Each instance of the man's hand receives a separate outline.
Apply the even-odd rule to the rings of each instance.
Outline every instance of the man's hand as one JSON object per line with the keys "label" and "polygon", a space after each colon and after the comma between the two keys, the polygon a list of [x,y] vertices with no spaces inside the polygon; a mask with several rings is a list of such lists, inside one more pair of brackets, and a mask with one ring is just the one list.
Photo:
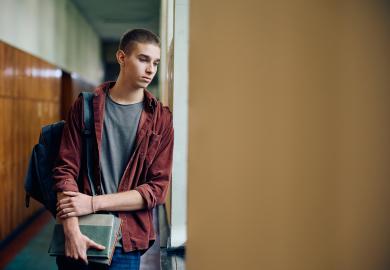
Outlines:
{"label": "man's hand", "polygon": [[86,264],[88,264],[87,255],[86,253],[89,248],[94,248],[99,250],[103,250],[106,248],[90,239],[86,236],[82,234],[78,231],[75,232],[71,233],[65,233],[65,256],[71,258],[75,260],[80,260],[84,262]]}
{"label": "man's hand", "polygon": [[64,191],[63,194],[67,196],[58,200],[57,205],[57,216],[62,219],[70,217],[76,217],[85,215],[89,214],[93,212],[92,205],[92,197],[82,193],[69,191]]}

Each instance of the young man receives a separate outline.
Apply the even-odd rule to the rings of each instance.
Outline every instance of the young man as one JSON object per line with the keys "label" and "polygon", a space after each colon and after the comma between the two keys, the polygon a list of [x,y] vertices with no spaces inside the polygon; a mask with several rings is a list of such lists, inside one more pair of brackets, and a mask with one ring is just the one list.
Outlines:
{"label": "young man", "polygon": [[[173,134],[172,115],[168,108],[163,106],[146,88],[155,76],[160,59],[160,42],[158,37],[149,31],[141,29],[136,29],[123,34],[116,56],[121,69],[117,81],[104,83],[95,89],[93,101],[94,135],[94,173],[95,189],[99,196],[92,196],[85,171],[86,167],[81,165],[82,156],[83,102],[79,96],[70,110],[64,129],[57,164],[54,170],[55,187],[58,192],[57,214],[61,219],[64,227],[66,256],[57,258],[58,269],[97,269],[98,265],[91,263],[87,266],[86,250],[90,248],[101,249],[105,248],[81,234],[78,224],[78,216],[87,215],[97,211],[107,211],[118,215],[122,221],[121,235],[113,257],[110,269],[117,269],[123,266],[127,269],[139,269],[140,255],[151,246],[155,239],[152,210],[155,206],[164,202],[171,176],[173,145]],[[77,183],[79,172],[82,176],[82,183]]]}

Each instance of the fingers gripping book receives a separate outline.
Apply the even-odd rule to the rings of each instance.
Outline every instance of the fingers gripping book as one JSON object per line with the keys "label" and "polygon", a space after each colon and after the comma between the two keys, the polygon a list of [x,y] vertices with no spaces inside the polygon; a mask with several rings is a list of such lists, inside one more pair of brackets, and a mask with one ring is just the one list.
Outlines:
{"label": "fingers gripping book", "polygon": [[[79,217],[79,224],[81,233],[97,243],[105,246],[105,250],[88,249],[87,252],[88,261],[110,265],[114,251],[121,225],[121,219],[111,214],[91,214],[89,215]],[[65,239],[63,226],[59,220],[57,219],[54,229],[52,240],[49,249],[49,254],[52,256],[65,256]]]}

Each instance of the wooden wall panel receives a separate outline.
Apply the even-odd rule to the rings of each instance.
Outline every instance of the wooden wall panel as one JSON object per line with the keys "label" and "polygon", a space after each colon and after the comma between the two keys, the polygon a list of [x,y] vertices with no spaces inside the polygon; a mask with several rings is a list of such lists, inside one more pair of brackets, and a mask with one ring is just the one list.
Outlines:
{"label": "wooden wall panel", "polygon": [[26,209],[24,205],[24,178],[33,145],[38,141],[40,129],[45,125],[65,118],[70,106],[81,91],[92,91],[94,85],[87,83],[76,75],[65,72],[56,67],[0,41],[0,195],[0,242],[42,206],[32,199],[30,208]]}
{"label": "wooden wall panel", "polygon": [[30,208],[26,209],[24,205],[24,177],[32,147],[38,141],[40,127],[60,119],[61,77],[62,71],[54,66],[0,41],[0,195],[0,241],[2,240],[36,211],[41,206],[32,200]]}
{"label": "wooden wall panel", "polygon": [[93,91],[95,87],[96,86],[87,82],[86,82],[79,77],[73,74],[71,74],[67,72],[63,72],[62,77],[62,82],[61,111],[61,115],[63,119],[66,119],[69,109],[75,100],[82,91]]}

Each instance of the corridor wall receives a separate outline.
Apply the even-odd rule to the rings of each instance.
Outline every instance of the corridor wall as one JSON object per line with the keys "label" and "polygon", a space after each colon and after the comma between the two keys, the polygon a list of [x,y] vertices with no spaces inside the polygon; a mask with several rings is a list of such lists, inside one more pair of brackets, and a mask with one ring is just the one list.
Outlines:
{"label": "corridor wall", "polygon": [[8,44],[0,41],[0,243],[18,227],[43,206],[30,199],[30,208],[25,208],[24,178],[33,145],[37,143],[41,127],[61,119],[65,119],[71,105],[81,91],[92,91],[95,85],[88,83],[75,73],[70,74],[47,62]]}
{"label": "corridor wall", "polygon": [[24,177],[32,147],[38,140],[41,125],[42,126],[60,119],[61,70],[50,64],[0,41],[0,195],[0,241],[3,239],[37,210],[40,206],[32,199],[30,208],[26,209],[24,203],[25,199],[24,186]]}
{"label": "corridor wall", "polygon": [[68,0],[41,0],[37,1],[25,0],[2,0],[0,6],[0,40],[31,54],[69,72],[75,72],[81,76],[83,80],[93,84],[97,84],[102,81],[104,71],[101,59],[102,51],[99,36],[72,2]]}

